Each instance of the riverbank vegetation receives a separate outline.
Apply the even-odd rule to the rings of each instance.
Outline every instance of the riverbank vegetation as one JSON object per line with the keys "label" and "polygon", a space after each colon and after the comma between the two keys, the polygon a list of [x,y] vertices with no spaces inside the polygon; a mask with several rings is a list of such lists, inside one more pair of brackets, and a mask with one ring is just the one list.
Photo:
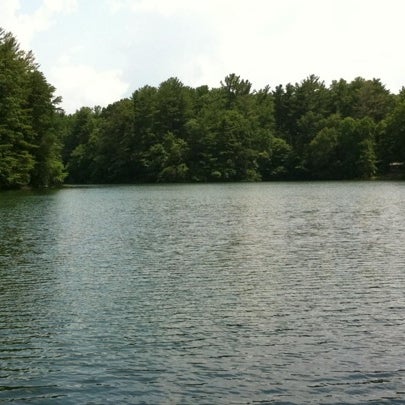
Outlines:
{"label": "riverbank vegetation", "polygon": [[359,77],[349,82],[343,79],[333,81],[328,87],[318,76],[310,75],[299,83],[253,89],[252,83],[234,74],[228,75],[217,88],[185,86],[178,78],[170,78],[157,86],[145,86],[136,90],[131,96],[104,107],[83,107],[69,116],[57,107],[59,100],[34,61],[32,54],[23,52],[12,35],[1,30],[0,44],[0,188],[25,185],[48,186],[61,184],[64,180],[71,183],[108,183],[291,180],[318,179],[369,179],[377,176],[402,178],[404,172],[405,152],[405,88],[397,94],[391,93],[379,79],[368,80]]}

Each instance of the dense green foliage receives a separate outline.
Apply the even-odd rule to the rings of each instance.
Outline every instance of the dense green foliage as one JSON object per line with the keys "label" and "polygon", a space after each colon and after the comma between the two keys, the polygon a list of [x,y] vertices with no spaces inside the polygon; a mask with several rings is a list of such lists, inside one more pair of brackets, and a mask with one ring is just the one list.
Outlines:
{"label": "dense green foliage", "polygon": [[58,138],[60,120],[57,113],[56,105],[58,100],[53,97],[54,88],[49,85],[35,63],[32,53],[26,53],[22,51],[12,34],[0,29],[0,189],[24,186],[46,187],[62,183],[64,178],[63,166],[60,154],[61,144]]}
{"label": "dense green foliage", "polygon": [[131,98],[120,100],[103,109],[84,107],[71,116],[65,142],[64,157],[69,173],[69,182],[101,182],[106,183],[150,181],[175,182],[188,181],[243,181],[293,179],[366,179],[389,172],[392,162],[405,162],[405,90],[398,95],[391,94],[379,80],[358,78],[349,83],[342,79],[334,82],[328,87],[317,77],[312,75],[296,85],[277,86],[273,92],[268,87],[254,92],[250,82],[232,74],[226,77],[219,88],[210,89],[206,86],[191,88],[184,85],[176,78],[171,78],[156,87],[146,86],[135,91]]}
{"label": "dense green foliage", "polygon": [[327,85],[313,74],[299,83],[254,90],[251,83],[234,74],[228,75],[218,88],[199,87],[193,88],[186,86],[177,78],[170,78],[157,87],[145,86],[135,91],[130,98],[123,99],[103,108],[83,107],[70,116],[57,109],[58,99],[53,98],[54,88],[49,85],[35,63],[32,54],[22,52],[12,34],[0,31],[0,189],[25,185],[50,186],[62,183],[66,172],[68,183],[87,183],[180,182],[187,181],[243,181],[301,179],[364,179],[395,174],[403,175],[405,158],[405,88],[398,94],[391,94],[378,79],[368,80],[357,78],[350,82],[340,79]]}

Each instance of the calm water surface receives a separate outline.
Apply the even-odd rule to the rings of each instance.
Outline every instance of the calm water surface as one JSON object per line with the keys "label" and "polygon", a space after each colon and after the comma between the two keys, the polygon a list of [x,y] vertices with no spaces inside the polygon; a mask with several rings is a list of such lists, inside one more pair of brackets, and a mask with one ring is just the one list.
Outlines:
{"label": "calm water surface", "polygon": [[405,183],[366,182],[362,183],[299,183],[133,186],[65,189],[48,193],[10,192],[0,193],[0,403],[63,404],[145,403],[150,404],[242,404],[265,403],[288,404],[405,404]]}

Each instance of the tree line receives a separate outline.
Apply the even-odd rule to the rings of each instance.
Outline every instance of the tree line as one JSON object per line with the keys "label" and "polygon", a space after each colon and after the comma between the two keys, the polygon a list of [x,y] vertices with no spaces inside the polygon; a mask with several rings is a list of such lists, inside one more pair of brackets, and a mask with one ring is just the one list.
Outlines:
{"label": "tree line", "polygon": [[384,175],[392,171],[392,163],[399,165],[405,161],[405,90],[394,96],[378,79],[368,80],[359,77],[350,82],[340,79],[327,86],[317,76],[311,75],[299,83],[278,86],[272,91],[268,86],[254,92],[250,82],[230,73],[219,86],[211,89],[206,86],[194,88],[186,86],[177,78],[170,78],[157,87],[145,86],[135,91],[131,97],[115,102],[104,109],[83,107],[70,117],[64,143],[63,158],[69,174],[68,181],[75,183],[85,183],[213,181],[239,181],[321,179],[366,179]]}
{"label": "tree line", "polygon": [[77,183],[192,182],[327,179],[366,179],[389,174],[395,169],[400,170],[405,160],[405,88],[393,95],[379,79],[368,80],[359,77],[350,82],[340,79],[327,86],[319,77],[312,75],[298,83],[253,90],[252,83],[235,74],[228,75],[217,88],[185,86],[178,78],[170,78],[157,86],[145,86],[135,91],[132,96],[115,102],[106,107],[82,107],[73,114],[66,114],[56,106],[60,100],[54,97],[54,88],[50,86],[34,62],[32,54],[22,52],[12,35],[1,31],[0,43],[0,189],[17,185],[50,186],[64,182]]}

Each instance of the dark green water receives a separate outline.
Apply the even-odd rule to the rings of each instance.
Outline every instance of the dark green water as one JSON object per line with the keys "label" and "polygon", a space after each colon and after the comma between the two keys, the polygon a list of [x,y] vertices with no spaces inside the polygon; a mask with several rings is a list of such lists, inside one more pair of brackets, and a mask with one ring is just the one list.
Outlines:
{"label": "dark green water", "polygon": [[71,404],[141,403],[230,404],[274,403],[279,404],[405,404],[405,183],[366,182],[362,183],[296,183],[104,187],[65,189],[48,193],[10,192],[0,193],[0,403]]}

